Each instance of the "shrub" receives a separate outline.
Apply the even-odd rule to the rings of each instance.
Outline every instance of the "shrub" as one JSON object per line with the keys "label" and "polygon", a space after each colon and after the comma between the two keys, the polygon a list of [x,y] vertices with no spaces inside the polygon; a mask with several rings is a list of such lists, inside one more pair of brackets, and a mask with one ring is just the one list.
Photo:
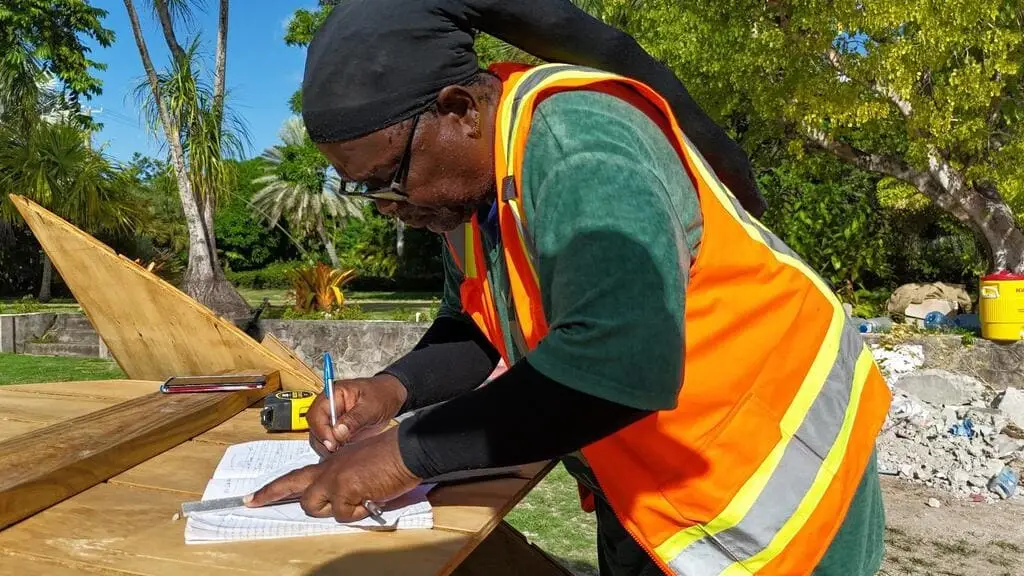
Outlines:
{"label": "shrub", "polygon": [[292,271],[305,265],[305,263],[296,261],[289,261],[285,262],[275,262],[262,269],[238,272],[239,271],[228,271],[226,275],[229,281],[238,288],[261,289],[286,289],[292,287],[292,283],[288,275]]}
{"label": "shrub", "polygon": [[289,274],[293,288],[289,295],[294,299],[296,312],[309,312],[313,311],[330,312],[335,308],[344,306],[344,295],[341,288],[356,275],[356,271],[351,269],[343,271],[335,269],[323,263],[318,263],[314,266],[309,266],[292,270]]}

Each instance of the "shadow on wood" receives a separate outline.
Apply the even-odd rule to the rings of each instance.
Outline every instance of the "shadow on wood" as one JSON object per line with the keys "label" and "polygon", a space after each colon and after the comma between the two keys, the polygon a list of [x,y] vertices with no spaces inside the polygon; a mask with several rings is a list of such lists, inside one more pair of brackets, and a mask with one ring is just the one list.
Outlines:
{"label": "shadow on wood", "polygon": [[130,379],[163,380],[171,376],[201,375],[251,369],[279,371],[283,388],[319,391],[321,384],[306,371],[298,370],[247,335],[240,329],[153,274],[42,207],[21,196],[11,195],[11,199],[52,261],[114,358]]}

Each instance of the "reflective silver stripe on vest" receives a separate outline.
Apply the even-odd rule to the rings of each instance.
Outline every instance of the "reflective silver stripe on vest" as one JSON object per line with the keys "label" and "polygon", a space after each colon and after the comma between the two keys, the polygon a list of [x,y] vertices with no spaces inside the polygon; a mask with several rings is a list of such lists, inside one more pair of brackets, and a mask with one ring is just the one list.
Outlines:
{"label": "reflective silver stripe on vest", "polygon": [[849,320],[844,323],[838,355],[822,388],[786,449],[772,476],[750,509],[738,524],[712,536],[706,535],[689,546],[667,563],[678,575],[717,575],[735,562],[743,562],[766,548],[782,527],[793,515],[814,481],[825,457],[839,435],[849,403],[854,381],[856,365],[864,348],[863,338]]}
{"label": "reflective silver stripe on vest", "polygon": [[[511,110],[510,114],[509,137],[511,139],[514,126],[524,96],[530,92],[547,78],[554,74],[565,71],[575,69],[585,69],[580,67],[564,64],[553,64],[535,69],[536,71],[528,74],[526,78],[516,84],[512,97]],[[512,142],[506,142],[506,151],[510,148]]]}

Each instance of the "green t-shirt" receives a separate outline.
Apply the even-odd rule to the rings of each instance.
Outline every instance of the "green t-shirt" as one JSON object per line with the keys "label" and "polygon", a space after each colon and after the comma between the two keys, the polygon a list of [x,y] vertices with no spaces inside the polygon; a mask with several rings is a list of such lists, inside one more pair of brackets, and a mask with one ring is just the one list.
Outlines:
{"label": "green t-shirt", "polygon": [[[657,125],[640,110],[613,96],[589,91],[563,92],[543,100],[534,113],[523,162],[522,201],[550,333],[527,357],[533,368],[561,384],[598,397],[642,410],[674,409],[683,371],[685,294],[692,255],[699,251],[702,223],[697,193],[676,153]],[[815,575],[873,575],[881,563],[883,515],[877,475],[873,460],[842,528]],[[507,278],[498,237],[483,234],[490,280],[497,289],[496,302],[506,327],[509,315]],[[458,285],[462,276],[446,251],[446,285],[440,314],[459,316]],[[506,337],[514,362],[525,354]]]}

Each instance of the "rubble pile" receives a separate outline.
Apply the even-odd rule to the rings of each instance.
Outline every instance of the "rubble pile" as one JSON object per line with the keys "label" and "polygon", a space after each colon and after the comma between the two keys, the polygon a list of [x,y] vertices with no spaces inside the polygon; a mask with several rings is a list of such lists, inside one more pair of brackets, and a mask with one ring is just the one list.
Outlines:
{"label": "rubble pile", "polygon": [[902,345],[890,350],[872,348],[877,361],[893,391],[893,400],[888,417],[878,440],[879,473],[894,475],[915,482],[942,489],[959,498],[991,502],[1010,495],[1017,486],[1014,477],[1012,489],[1007,491],[1005,466],[1014,471],[1008,477],[1019,476],[1024,466],[1024,391],[1011,388],[998,394],[980,381],[971,377],[942,370],[920,370],[923,356],[913,345]]}

